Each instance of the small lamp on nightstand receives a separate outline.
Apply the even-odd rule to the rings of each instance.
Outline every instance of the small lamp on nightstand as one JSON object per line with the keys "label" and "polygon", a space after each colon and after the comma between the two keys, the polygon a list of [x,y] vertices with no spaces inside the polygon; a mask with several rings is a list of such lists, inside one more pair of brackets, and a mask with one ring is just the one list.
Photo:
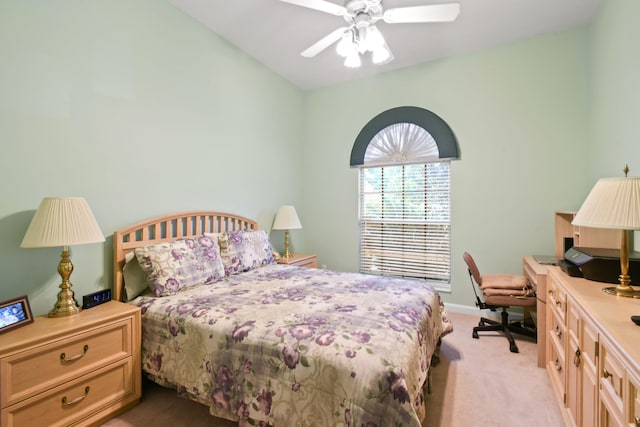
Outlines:
{"label": "small lamp on nightstand", "polygon": [[629,252],[628,235],[630,230],[640,230],[640,177],[627,177],[629,169],[625,165],[624,172],[626,177],[600,179],[593,188],[572,221],[573,225],[588,227],[612,229],[621,229],[621,237],[620,262],[621,272],[619,279],[620,284],[615,287],[607,287],[602,290],[606,293],[619,296],[640,298],[640,291],[636,291],[630,286],[631,280],[629,273]]}
{"label": "small lamp on nightstand", "polygon": [[294,206],[288,205],[280,207],[277,212],[274,221],[272,228],[274,230],[285,230],[284,251],[283,258],[289,259],[292,255],[289,248],[289,230],[294,229],[301,229],[302,227]]}
{"label": "small lamp on nightstand", "polygon": [[49,313],[49,317],[63,317],[80,313],[80,308],[74,297],[69,278],[73,270],[73,265],[70,259],[69,246],[84,244],[103,242],[105,239],[87,202],[81,197],[69,197],[65,198],[51,197],[42,200],[24,236],[21,246],[25,248],[54,247],[63,246],[61,258],[58,268],[62,281],[55,306]]}

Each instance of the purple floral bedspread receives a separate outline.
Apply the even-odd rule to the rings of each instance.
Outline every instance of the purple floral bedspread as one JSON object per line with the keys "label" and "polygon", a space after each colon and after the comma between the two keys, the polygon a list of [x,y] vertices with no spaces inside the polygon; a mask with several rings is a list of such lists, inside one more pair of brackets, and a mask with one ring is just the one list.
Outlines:
{"label": "purple floral bedspread", "polygon": [[213,284],[194,287],[166,297],[140,297],[131,303],[141,306],[143,319],[142,365],[146,375],[159,384],[176,388],[181,395],[208,405],[213,415],[239,421],[239,425],[304,426],[419,426],[424,415],[424,393],[431,360],[441,337],[453,330],[438,292],[423,282],[273,264],[229,277]]}

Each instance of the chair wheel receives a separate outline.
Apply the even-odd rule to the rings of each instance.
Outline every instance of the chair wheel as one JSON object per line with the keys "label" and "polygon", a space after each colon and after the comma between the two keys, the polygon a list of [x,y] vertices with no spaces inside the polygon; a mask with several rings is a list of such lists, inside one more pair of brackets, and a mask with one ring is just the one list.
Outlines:
{"label": "chair wheel", "polygon": [[519,351],[517,346],[514,342],[514,344],[510,344],[510,351],[514,353],[518,353]]}
{"label": "chair wheel", "polygon": [[472,333],[472,337],[476,339],[479,339],[479,335],[478,335],[477,331],[474,330]]}

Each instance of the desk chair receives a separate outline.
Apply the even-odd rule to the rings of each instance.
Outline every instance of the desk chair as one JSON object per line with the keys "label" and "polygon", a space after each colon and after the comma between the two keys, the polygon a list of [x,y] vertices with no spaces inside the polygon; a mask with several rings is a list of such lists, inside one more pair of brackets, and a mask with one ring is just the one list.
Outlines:
{"label": "desk chair", "polygon": [[[535,329],[531,329],[524,326],[519,322],[509,322],[507,308],[512,307],[534,307],[536,303],[535,293],[524,276],[503,274],[481,275],[475,262],[471,255],[465,251],[463,258],[468,267],[471,282],[476,298],[476,305],[480,310],[488,309],[494,312],[501,308],[501,322],[481,317],[478,326],[473,328],[472,338],[479,339],[478,332],[491,331],[503,332],[509,343],[510,352],[518,353],[519,351],[512,334],[513,333],[535,338],[536,334]],[[484,301],[479,297],[476,288],[476,284],[482,292]]]}

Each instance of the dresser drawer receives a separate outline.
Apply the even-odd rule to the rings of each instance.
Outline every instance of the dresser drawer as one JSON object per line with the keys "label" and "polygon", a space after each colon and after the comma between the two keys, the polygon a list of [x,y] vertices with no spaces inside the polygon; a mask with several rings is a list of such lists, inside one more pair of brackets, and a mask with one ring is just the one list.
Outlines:
{"label": "dresser drawer", "polygon": [[42,390],[51,388],[116,361],[130,356],[132,352],[131,336],[132,320],[129,318],[80,333],[8,356],[2,359],[0,367],[0,377],[2,378],[0,403],[3,408]]}
{"label": "dresser drawer", "polygon": [[566,382],[566,371],[564,347],[560,345],[559,341],[553,338],[550,342],[550,358],[548,362],[547,369],[552,385],[557,396],[563,396]]}
{"label": "dresser drawer", "polygon": [[550,341],[554,342],[558,348],[564,349],[566,346],[566,328],[562,319],[556,315],[551,316],[551,322],[549,330],[550,337]]}
{"label": "dresser drawer", "polygon": [[56,426],[83,425],[100,418],[103,412],[109,411],[113,405],[133,396],[135,389],[132,378],[132,357],[111,364],[68,383],[57,387],[3,409],[1,423],[2,427],[39,426]]}
{"label": "dresser drawer", "polygon": [[566,309],[567,305],[566,300],[566,293],[561,289],[552,281],[549,285],[547,304],[554,314],[559,319],[560,323],[564,324],[565,322]]}

